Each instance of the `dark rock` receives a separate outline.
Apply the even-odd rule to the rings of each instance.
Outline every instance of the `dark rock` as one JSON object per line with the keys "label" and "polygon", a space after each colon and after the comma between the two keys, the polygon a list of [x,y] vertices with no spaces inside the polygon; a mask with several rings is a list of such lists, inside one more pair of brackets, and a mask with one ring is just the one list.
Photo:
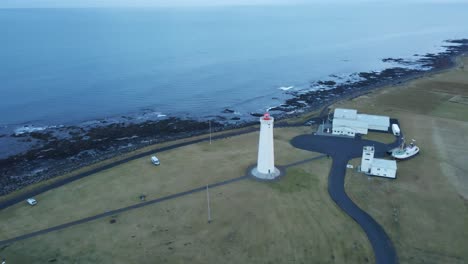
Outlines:
{"label": "dark rock", "polygon": [[264,114],[256,113],[251,112],[250,115],[256,117],[262,117],[263,115]]}
{"label": "dark rock", "polygon": [[402,58],[385,58],[381,60],[384,62],[394,62],[399,63],[403,63],[406,61]]}
{"label": "dark rock", "polygon": [[[52,178],[75,169],[151,144],[204,134],[208,131],[208,122],[169,117],[158,121],[147,121],[143,123],[121,123],[109,124],[104,120],[105,125],[90,127],[71,126],[58,128],[66,136],[56,139],[54,134],[42,133],[33,134],[29,133],[17,134],[10,137],[20,137],[26,141],[31,141],[33,137],[38,140],[29,151],[0,160],[0,195],[4,195],[31,184]],[[339,100],[353,98],[366,93],[377,87],[398,83],[415,78],[428,71],[419,70],[402,67],[394,67],[378,72],[362,72],[357,75],[363,79],[356,82],[348,81],[338,84],[332,81],[320,81],[324,85],[333,86],[333,89],[324,89],[311,91],[306,93],[288,92],[294,97],[286,100],[284,104],[271,110],[279,112],[274,117],[278,120],[288,117],[298,115],[296,110],[305,111],[316,110]],[[447,43],[459,45],[447,45],[446,50],[442,53],[421,55],[416,58],[416,64],[427,67],[433,71],[441,70],[454,65],[454,57],[468,51],[468,38],[458,40],[448,40]],[[233,122],[228,126],[220,122],[211,122],[213,131],[218,131],[228,128],[237,128],[247,126],[258,122],[247,120],[243,122]],[[30,172],[39,167],[45,167],[50,168],[38,177],[29,177]],[[385,58],[389,61],[402,64],[411,62],[402,59]],[[249,113],[255,117],[261,117],[264,113]],[[242,120],[236,116],[225,120]],[[232,113],[232,109],[225,109],[227,113]],[[313,82],[312,87],[317,84]]]}
{"label": "dark rock", "polygon": [[328,80],[330,81],[319,81],[317,82],[318,84],[328,86],[332,86],[336,85],[336,82],[334,81]]}
{"label": "dark rock", "polygon": [[19,134],[13,133],[15,134],[11,134],[10,137],[16,137],[14,138],[22,137],[26,137],[29,135],[26,133],[17,133]]}
{"label": "dark rock", "polygon": [[57,138],[53,137],[51,132],[46,133],[36,132],[32,132],[31,131],[30,136],[35,139],[47,141],[51,139],[55,139]]}
{"label": "dark rock", "polygon": [[233,113],[236,111],[229,109],[227,109],[227,108],[223,110],[222,113]]}
{"label": "dark rock", "polygon": [[111,224],[112,224],[116,223],[116,219],[112,219],[108,222]]}
{"label": "dark rock", "polygon": [[282,112],[286,111],[289,111],[289,109],[281,107],[274,107],[269,109],[271,110],[269,111],[284,111]]}

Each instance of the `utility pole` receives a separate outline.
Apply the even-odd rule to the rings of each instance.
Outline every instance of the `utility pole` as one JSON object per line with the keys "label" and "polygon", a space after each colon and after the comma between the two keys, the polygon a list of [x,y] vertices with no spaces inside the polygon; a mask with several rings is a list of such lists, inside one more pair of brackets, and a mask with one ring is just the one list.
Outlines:
{"label": "utility pole", "polygon": [[211,120],[209,120],[209,131],[210,137],[209,135],[210,140],[210,144],[211,146],[212,138],[212,133],[211,124]]}
{"label": "utility pole", "polygon": [[208,215],[208,223],[211,223],[211,215],[210,200],[209,189],[209,185],[206,186],[207,199]]}

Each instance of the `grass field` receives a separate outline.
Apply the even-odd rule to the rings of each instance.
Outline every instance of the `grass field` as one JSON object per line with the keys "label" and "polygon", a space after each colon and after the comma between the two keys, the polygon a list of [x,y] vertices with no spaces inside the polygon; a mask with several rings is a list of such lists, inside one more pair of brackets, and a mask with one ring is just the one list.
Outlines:
{"label": "grass field", "polygon": [[[339,107],[353,107],[365,112],[386,114],[399,119],[402,130],[408,138],[415,138],[422,153],[415,158],[407,161],[398,162],[398,179],[392,180],[366,177],[352,170],[348,170],[346,181],[346,190],[355,202],[376,219],[390,235],[396,247],[401,263],[468,263],[468,165],[467,161],[468,153],[468,105],[448,101],[456,95],[468,96],[468,72],[466,68],[457,69],[414,81],[394,89],[385,89],[354,100],[341,103]],[[355,160],[351,163],[358,164],[361,160]],[[468,63],[468,59],[464,58],[463,63]]]}
{"label": "grass field", "polygon": [[392,143],[395,141],[395,137],[393,134],[385,133],[374,132],[370,132],[366,135],[363,135],[362,138],[363,139],[376,141],[388,144]]}
{"label": "grass field", "polygon": [[[15,263],[44,263],[55,258],[58,263],[213,263],[217,262],[240,263],[271,263],[298,262],[343,263],[349,260],[361,263],[373,262],[373,254],[366,237],[359,227],[332,202],[327,193],[327,178],[331,161],[325,158],[288,169],[286,177],[277,182],[261,182],[250,179],[245,180],[211,190],[212,223],[207,223],[206,193],[198,193],[142,208],[15,243],[0,250],[0,255]],[[139,202],[138,195],[145,194],[148,200],[216,182],[244,175],[246,168],[256,160],[258,132],[218,141],[193,145],[159,154],[162,165],[158,167],[151,165],[148,157],[130,162],[37,196],[39,203],[35,208],[20,204],[0,212],[0,240]],[[318,154],[294,149],[288,142],[293,136],[311,132],[309,128],[283,128],[275,130],[276,159],[279,166],[309,158]],[[112,219],[117,220],[113,225],[108,221]]]}
{"label": "grass field", "polygon": [[[374,263],[373,253],[366,237],[358,225],[334,205],[327,192],[327,181],[331,160],[324,158],[287,169],[286,177],[272,183],[247,179],[210,190],[213,223],[207,223],[207,204],[205,191],[141,208],[0,247],[0,255],[10,263],[275,263]],[[367,177],[349,168],[346,179],[346,191],[355,202],[381,224],[394,242],[401,263],[468,263],[468,164],[465,159],[468,155],[468,105],[457,99],[468,97],[468,72],[465,66],[416,80],[400,86],[381,89],[361,97],[339,103],[333,106],[355,108],[361,112],[387,115],[398,119],[407,138],[416,138],[422,154],[413,159],[398,163],[398,178],[394,180]],[[157,154],[163,164],[157,168],[149,162],[149,156],[107,170],[37,196],[39,204],[33,208],[22,203],[0,211],[0,240],[5,239],[140,202],[139,195],[145,195],[148,200],[244,175],[247,168],[256,161],[258,133],[249,134],[216,141],[211,144],[205,142]],[[298,135],[312,132],[310,127],[275,129],[276,163],[284,166],[319,154],[294,149],[288,141]],[[379,133],[371,133],[363,138],[389,143],[394,137]],[[462,58],[459,65],[468,64],[468,58]],[[360,164],[357,158],[352,164]]]}

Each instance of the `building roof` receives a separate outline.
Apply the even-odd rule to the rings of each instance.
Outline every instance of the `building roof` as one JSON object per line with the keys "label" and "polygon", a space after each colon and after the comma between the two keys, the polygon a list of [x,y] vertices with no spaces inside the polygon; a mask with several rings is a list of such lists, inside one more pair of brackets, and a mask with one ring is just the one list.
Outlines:
{"label": "building roof", "polygon": [[374,151],[374,146],[364,146],[363,149],[363,151]]}
{"label": "building roof", "polygon": [[334,119],[338,118],[343,119],[356,119],[357,117],[357,110],[351,109],[336,108],[334,111]]}
{"label": "building roof", "polygon": [[367,130],[368,128],[369,127],[367,122],[360,121],[356,120],[343,119],[339,118],[334,118],[333,121],[333,128],[343,127],[347,127],[355,129],[363,129]]}
{"label": "building roof", "polygon": [[395,160],[376,159],[375,159],[375,157],[372,162],[372,167],[375,167],[387,169],[397,170],[397,165]]}
{"label": "building roof", "polygon": [[390,125],[390,118],[387,116],[372,115],[364,114],[358,114],[357,116],[357,120],[364,122],[365,122],[371,126],[378,126],[389,127]]}

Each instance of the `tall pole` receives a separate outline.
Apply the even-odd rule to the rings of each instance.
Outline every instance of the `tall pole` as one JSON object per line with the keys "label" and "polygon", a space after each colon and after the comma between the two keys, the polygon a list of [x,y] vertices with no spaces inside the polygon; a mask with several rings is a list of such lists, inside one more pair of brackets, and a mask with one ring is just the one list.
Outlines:
{"label": "tall pole", "polygon": [[207,199],[208,215],[208,223],[211,223],[211,215],[210,200],[209,189],[209,185],[206,186]]}
{"label": "tall pole", "polygon": [[209,120],[209,129],[210,137],[209,135],[210,139],[210,144],[211,146],[212,139],[211,124],[211,120]]}

